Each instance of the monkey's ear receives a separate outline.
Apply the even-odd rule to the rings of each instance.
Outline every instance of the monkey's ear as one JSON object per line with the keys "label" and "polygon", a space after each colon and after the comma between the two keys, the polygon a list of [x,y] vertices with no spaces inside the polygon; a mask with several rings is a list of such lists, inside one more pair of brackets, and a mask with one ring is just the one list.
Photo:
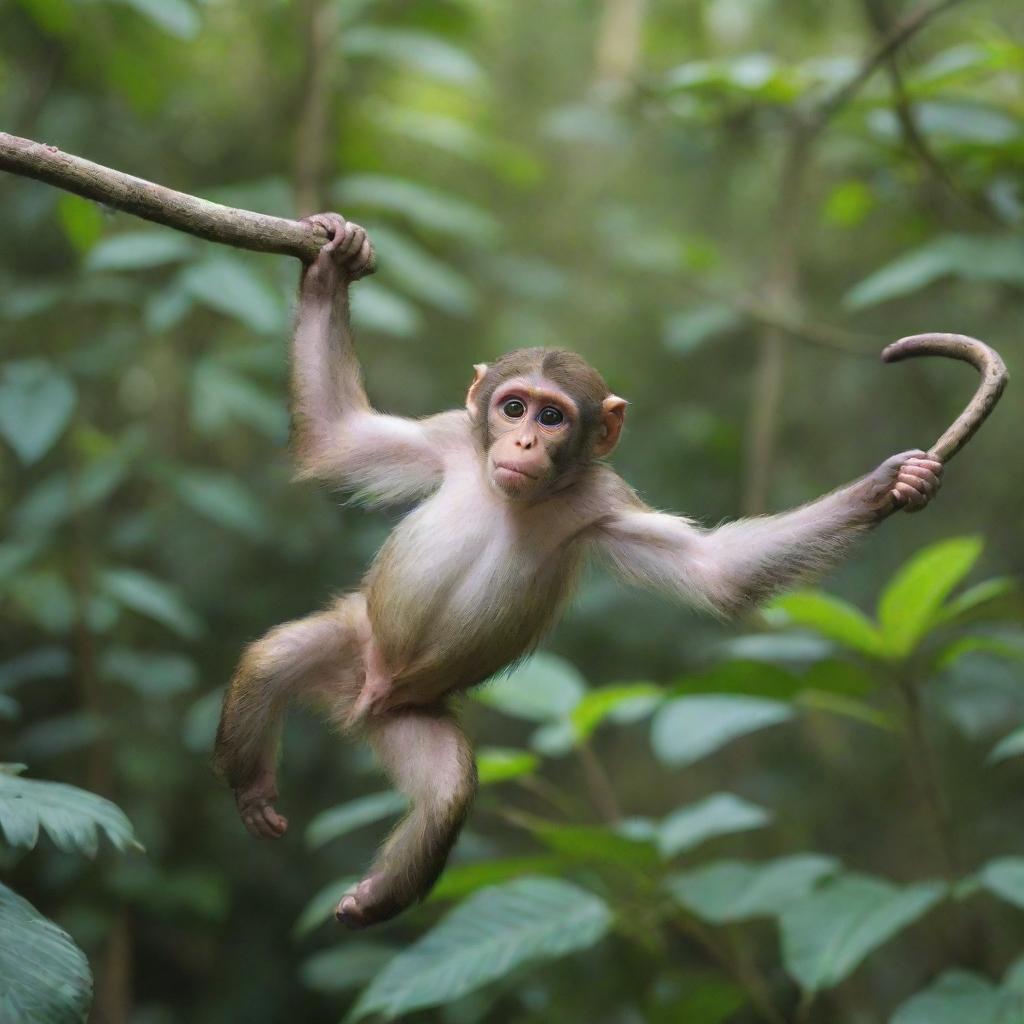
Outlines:
{"label": "monkey's ear", "polygon": [[468,390],[465,403],[467,410],[473,418],[477,418],[479,414],[479,409],[477,399],[478,390],[488,370],[488,364],[484,363],[474,364],[474,378]]}
{"label": "monkey's ear", "polygon": [[595,456],[600,457],[607,455],[613,450],[618,442],[624,422],[626,408],[628,404],[626,400],[616,395],[610,395],[603,400],[602,409],[601,424],[593,451]]}

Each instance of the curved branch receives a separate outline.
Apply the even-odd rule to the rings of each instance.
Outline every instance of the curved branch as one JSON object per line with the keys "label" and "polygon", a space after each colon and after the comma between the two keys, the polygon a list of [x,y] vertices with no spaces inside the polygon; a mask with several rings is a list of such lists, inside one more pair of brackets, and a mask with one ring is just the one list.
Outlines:
{"label": "curved branch", "polygon": [[308,263],[313,260],[326,240],[326,233],[315,225],[224,206],[117,171],[64,152],[52,146],[0,132],[0,169],[38,180],[122,211],[207,240],[249,250],[290,255]]}

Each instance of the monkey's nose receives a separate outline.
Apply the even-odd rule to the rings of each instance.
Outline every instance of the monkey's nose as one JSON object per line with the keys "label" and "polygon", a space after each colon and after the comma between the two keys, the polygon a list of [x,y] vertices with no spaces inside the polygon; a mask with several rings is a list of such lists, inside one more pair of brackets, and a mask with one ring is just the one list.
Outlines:
{"label": "monkey's nose", "polygon": [[536,442],[534,438],[529,436],[525,436],[518,439],[516,443],[519,446],[525,449],[529,449],[533,447]]}

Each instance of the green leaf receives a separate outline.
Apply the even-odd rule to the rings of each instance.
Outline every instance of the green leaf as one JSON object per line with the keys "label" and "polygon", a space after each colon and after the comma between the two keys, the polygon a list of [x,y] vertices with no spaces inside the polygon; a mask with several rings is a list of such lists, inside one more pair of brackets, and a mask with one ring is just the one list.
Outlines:
{"label": "green leaf", "polygon": [[531,774],[535,771],[539,763],[539,758],[529,751],[509,748],[495,748],[481,748],[476,754],[478,777],[481,785],[489,785],[510,780]]}
{"label": "green leaf", "polygon": [[551,654],[536,654],[506,675],[496,677],[474,692],[474,696],[484,704],[514,717],[543,722],[568,716],[581,700],[586,690],[585,682],[577,669],[565,659]]}
{"label": "green leaf", "polygon": [[658,854],[651,839],[630,836],[601,825],[565,825],[524,817],[523,823],[541,843],[568,859],[582,863],[613,864],[629,868],[651,868],[658,862]]}
{"label": "green leaf", "polygon": [[111,236],[101,240],[93,247],[86,258],[85,265],[90,270],[114,271],[146,269],[188,259],[196,252],[193,241],[187,236],[166,229],[158,231],[132,231]]}
{"label": "green leaf", "polygon": [[306,987],[324,994],[332,995],[349,991],[362,985],[371,979],[396,953],[395,948],[376,942],[350,940],[341,945],[317,952],[306,960],[300,967],[300,975]]}
{"label": "green leaf", "polygon": [[197,666],[189,657],[176,652],[162,652],[135,650],[124,647],[111,647],[104,652],[100,660],[100,671],[105,678],[114,679],[129,686],[142,696],[150,698],[170,698],[191,690],[197,686],[199,675]]}
{"label": "green leaf", "polygon": [[917,553],[899,570],[882,593],[879,603],[878,614],[886,650],[895,657],[905,657],[914,649],[933,624],[935,616],[948,595],[971,569],[982,551],[983,543],[979,537],[959,537],[933,544]]}
{"label": "green leaf", "polygon": [[183,501],[196,511],[219,525],[253,539],[258,539],[266,535],[269,525],[263,508],[253,495],[232,475],[213,471],[193,469],[176,474],[173,478],[173,486]]}
{"label": "green leaf", "polygon": [[334,911],[342,896],[350,887],[360,880],[355,876],[348,876],[332,881],[323,887],[311,898],[297,920],[293,928],[293,935],[297,938],[302,938],[333,917]]}
{"label": "green leaf", "polygon": [[771,821],[771,814],[763,808],[729,793],[716,793],[698,802],[678,809],[667,816],[660,825],[658,833],[658,844],[661,855],[666,858],[691,849],[712,838],[723,835],[746,831],[766,825]]}
{"label": "green leaf", "polygon": [[648,716],[663,700],[663,690],[655,684],[637,683],[605,687],[587,691],[571,713],[571,720],[576,739],[584,740],[591,736],[600,724],[608,718],[620,723],[632,722]]}
{"label": "green leaf", "polygon": [[382,225],[368,225],[385,279],[398,284],[402,289],[423,302],[453,316],[468,316],[475,308],[477,303],[475,290],[467,279],[404,234]]}
{"label": "green leaf", "polygon": [[402,338],[413,337],[422,328],[423,318],[415,305],[375,280],[363,280],[352,293],[351,306],[353,322],[357,329],[382,333]]}
{"label": "green leaf", "polygon": [[247,424],[275,442],[286,439],[288,428],[288,414],[281,400],[272,396],[241,374],[205,358],[196,365],[192,380],[192,418],[197,429],[209,435],[216,434],[234,420]]}
{"label": "green leaf", "polygon": [[73,669],[73,662],[69,653],[65,648],[56,646],[46,646],[27,651],[10,660],[0,664],[0,690],[5,690],[38,679],[63,677]]}
{"label": "green leaf", "polygon": [[448,1004],[527,963],[553,959],[589,947],[601,939],[609,929],[613,916],[605,903],[595,895],[567,882],[546,878],[527,877],[475,893],[422,938],[392,959],[364,991],[352,1013],[353,1021],[377,1012],[389,1020],[418,1009]]}
{"label": "green leaf", "polygon": [[849,718],[867,725],[888,731],[895,731],[897,727],[891,716],[861,700],[830,692],[812,689],[806,689],[796,696],[795,703],[801,707]]}
{"label": "green leaf", "polygon": [[995,895],[1018,908],[1024,909],[1024,857],[1005,857],[988,861],[979,872],[977,876],[982,885]]}
{"label": "green leaf", "polygon": [[309,823],[306,832],[306,843],[309,848],[314,849],[364,826],[398,815],[406,809],[409,801],[401,794],[394,791],[385,791],[358,798],[320,813]]}
{"label": "green leaf", "polygon": [[1017,580],[1011,577],[997,577],[979,583],[967,589],[951,600],[936,613],[935,624],[947,624],[956,622],[995,600],[1017,592],[1018,588]]}
{"label": "green leaf", "polygon": [[278,292],[267,284],[246,261],[232,256],[218,255],[188,267],[181,274],[180,281],[185,290],[199,302],[216,311],[234,318],[255,331],[270,334],[279,334],[285,329],[287,318],[285,307]]}
{"label": "green leaf", "polygon": [[534,855],[476,862],[465,864],[449,865],[428,897],[429,901],[438,902],[459,899],[480,889],[526,875],[560,875],[564,869],[564,859],[551,855]]}
{"label": "green leaf", "polygon": [[786,906],[779,919],[784,963],[788,971],[808,994],[834,986],[849,976],[868,955],[933,908],[948,893],[945,884],[936,881],[901,887],[871,876],[848,873]]}
{"label": "green leaf", "polygon": [[24,465],[36,462],[48,452],[67,426],[75,408],[76,396],[74,385],[69,377],[41,358],[6,363],[0,378],[0,436],[6,439]]}
{"label": "green leaf", "polygon": [[92,978],[87,959],[65,931],[38,913],[33,906],[0,882],[0,1020],[30,1024],[72,1024],[85,1021],[92,1001]]}
{"label": "green leaf", "polygon": [[198,14],[193,6],[186,0],[117,0],[121,3],[132,8],[162,30],[181,39],[193,39],[198,35],[201,25]]}
{"label": "green leaf", "polygon": [[792,718],[794,711],[783,702],[746,696],[708,695],[677,698],[664,704],[655,717],[652,728],[652,743],[655,754],[665,764],[675,766],[689,765],[717,750],[734,739]]}
{"label": "green leaf", "polygon": [[874,624],[856,607],[835,596],[815,591],[799,591],[781,597],[772,603],[770,611],[782,611],[788,624],[808,627],[844,646],[875,657],[880,656],[883,650],[882,639]]}
{"label": "green leaf", "polygon": [[990,753],[987,759],[989,763],[997,763],[1006,759],[1024,754],[1024,726],[1003,737]]}
{"label": "green leaf", "polygon": [[202,631],[202,622],[183,602],[174,590],[166,584],[143,572],[130,569],[108,569],[99,574],[99,586],[112,598],[127,608],[158,622],[187,639],[196,638]]}
{"label": "green leaf", "polygon": [[743,319],[736,309],[724,303],[713,302],[697,306],[686,311],[673,314],[666,319],[663,326],[663,343],[666,350],[676,355],[687,355],[717,336],[737,330],[743,323]]}
{"label": "green leaf", "polygon": [[1016,237],[945,235],[905,254],[874,272],[850,289],[842,301],[850,309],[861,309],[916,292],[947,276],[956,276],[965,280],[1017,284],[1024,283],[1024,240]]}
{"label": "green leaf", "polygon": [[737,660],[719,662],[709,670],[698,674],[685,676],[673,682],[668,692],[670,697],[704,694],[718,695],[727,694],[741,694],[749,696],[783,699],[789,699],[803,687],[803,681],[798,675],[777,665],[761,661]]}
{"label": "green leaf", "polygon": [[817,854],[797,854],[757,864],[732,860],[718,861],[688,872],[672,875],[666,883],[674,898],[683,906],[703,919],[716,924],[722,924],[762,916],[774,916],[780,914],[795,901],[806,895],[824,879],[838,871],[839,863],[833,858]]}
{"label": "green leaf", "polygon": [[346,55],[360,57],[369,56],[393,61],[403,68],[411,69],[452,84],[461,85],[474,84],[482,78],[481,68],[466,52],[454,46],[439,35],[413,30],[379,26],[363,25],[342,33],[342,45]]}
{"label": "green leaf", "polygon": [[15,774],[24,768],[18,765],[0,765],[0,831],[11,846],[31,849],[37,844],[40,827],[63,852],[80,852],[93,858],[98,850],[100,831],[105,835],[119,851],[143,849],[135,837],[131,824],[121,810],[109,801],[97,795],[70,785],[27,779]]}
{"label": "green leaf", "polygon": [[351,175],[339,181],[335,190],[338,198],[346,209],[356,205],[396,213],[426,232],[486,245],[496,241],[499,233],[497,221],[489,212],[457,196],[431,188],[411,180],[376,174]]}
{"label": "green leaf", "polygon": [[1014,1024],[1021,1020],[1021,1002],[1019,994],[1002,992],[987,979],[973,972],[957,969],[946,970],[926,989],[912,997],[900,1006],[890,1020],[890,1024]]}

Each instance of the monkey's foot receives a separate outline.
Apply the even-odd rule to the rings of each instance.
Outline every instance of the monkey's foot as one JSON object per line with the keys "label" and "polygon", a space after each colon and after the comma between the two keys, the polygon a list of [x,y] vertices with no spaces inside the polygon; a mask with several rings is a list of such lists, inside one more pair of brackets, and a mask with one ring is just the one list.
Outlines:
{"label": "monkey's foot", "polygon": [[254,837],[264,839],[276,839],[283,836],[288,826],[288,820],[276,812],[272,804],[277,797],[277,791],[273,778],[263,775],[253,782],[235,789],[236,802],[241,819],[246,828]]}
{"label": "monkey's foot", "polygon": [[372,874],[350,889],[343,895],[335,911],[336,919],[350,929],[358,930],[390,919],[400,913],[405,906],[388,893],[385,879],[382,874]]}

